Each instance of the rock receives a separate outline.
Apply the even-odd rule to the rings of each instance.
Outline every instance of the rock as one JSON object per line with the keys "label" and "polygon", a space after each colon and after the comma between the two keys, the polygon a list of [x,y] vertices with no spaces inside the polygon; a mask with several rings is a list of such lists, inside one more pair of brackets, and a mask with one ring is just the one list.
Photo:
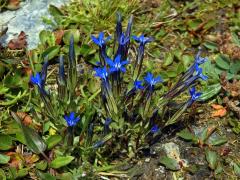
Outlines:
{"label": "rock", "polygon": [[43,23],[42,19],[42,15],[43,16],[50,18],[50,16],[48,11],[48,7],[51,3],[52,4],[58,7],[65,4],[66,3],[70,1],[68,0],[27,0],[23,2],[22,2],[19,9],[15,11],[6,11],[2,13],[0,13],[0,27],[6,26],[8,27],[8,31],[7,32],[4,36],[0,37],[0,44],[3,44],[5,47],[9,41],[17,36],[21,31],[25,32],[27,36],[28,48],[29,49],[31,49],[36,48],[39,42],[39,37],[38,35],[41,30],[46,29],[50,29],[50,26]]}

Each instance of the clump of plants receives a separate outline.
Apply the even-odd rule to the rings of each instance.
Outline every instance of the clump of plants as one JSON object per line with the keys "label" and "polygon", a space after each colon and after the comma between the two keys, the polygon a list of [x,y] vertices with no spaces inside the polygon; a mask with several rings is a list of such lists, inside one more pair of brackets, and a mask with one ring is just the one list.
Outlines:
{"label": "clump of plants", "polygon": [[[207,76],[203,75],[200,65],[207,60],[198,53],[192,66],[184,73],[181,76],[175,85],[165,92],[163,87],[167,84],[161,77],[145,71],[143,66],[144,56],[144,52],[147,44],[151,43],[153,39],[144,35],[136,36],[132,36],[131,33],[133,18],[131,17],[125,32],[123,31],[121,15],[118,14],[117,18],[116,29],[113,39],[113,47],[110,52],[108,44],[111,40],[111,36],[104,38],[104,32],[100,32],[98,36],[91,35],[92,40],[99,48],[99,60],[90,72],[82,71],[78,72],[78,66],[79,58],[75,55],[74,42],[73,36],[70,41],[68,57],[63,54],[59,54],[59,67],[56,78],[57,86],[46,86],[48,74],[49,61],[46,55],[42,71],[32,75],[30,79],[31,83],[35,85],[35,94],[37,98],[33,99],[31,111],[35,121],[41,127],[38,132],[29,127],[24,125],[16,114],[12,112],[14,118],[20,126],[23,134],[23,143],[27,145],[27,148],[36,154],[40,154],[45,158],[34,172],[39,176],[43,177],[50,176],[45,173],[50,171],[52,176],[70,169],[70,172],[61,175],[70,175],[77,178],[87,172],[87,176],[98,171],[105,171],[109,169],[109,165],[113,160],[131,158],[135,157],[140,153],[143,148],[147,148],[161,136],[165,129],[181,120],[180,116],[201,96],[201,93],[196,91],[196,86],[200,80],[207,80]],[[137,50],[135,58],[129,55],[129,50],[133,45],[133,41],[137,43]],[[190,97],[185,99],[179,98],[182,94],[186,94],[189,90]]]}

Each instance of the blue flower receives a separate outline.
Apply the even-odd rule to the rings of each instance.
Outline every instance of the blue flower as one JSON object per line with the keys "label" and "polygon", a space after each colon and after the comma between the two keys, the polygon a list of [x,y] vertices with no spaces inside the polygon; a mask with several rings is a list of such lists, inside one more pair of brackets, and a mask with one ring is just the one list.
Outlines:
{"label": "blue flower", "polygon": [[100,68],[102,67],[96,68],[94,68],[95,72],[96,72],[95,76],[99,77],[105,81],[107,81],[108,74],[107,69],[105,66],[104,67]]}
{"label": "blue flower", "polygon": [[162,80],[160,76],[159,76],[155,78],[154,77],[152,73],[148,72],[146,76],[144,78],[147,83],[150,87],[155,87],[153,86],[160,82],[162,82]]}
{"label": "blue flower", "polygon": [[35,77],[34,75],[31,75],[30,80],[31,82],[41,88],[42,86],[42,79],[40,75],[40,73],[36,73]]}
{"label": "blue flower", "polygon": [[201,52],[200,50],[195,57],[195,63],[199,65],[203,64],[204,63],[209,59],[205,58],[204,58],[200,56]]}
{"label": "blue flower", "polygon": [[154,125],[151,129],[150,131],[153,133],[157,133],[159,130],[158,126],[156,125]]}
{"label": "blue flower", "polygon": [[106,60],[108,65],[110,66],[110,72],[117,72],[119,71],[126,72],[126,68],[123,66],[129,63],[130,62],[126,60],[121,62],[121,55],[118,55],[114,60],[113,62],[110,58],[109,60],[109,58]]}
{"label": "blue flower", "polygon": [[111,118],[107,118],[105,121],[104,125],[107,126],[109,126],[112,121]]}
{"label": "blue flower", "polygon": [[76,125],[80,119],[80,117],[75,117],[75,113],[73,112],[72,112],[68,115],[70,116],[65,115],[64,118],[66,121],[69,127],[70,126],[71,127]]}
{"label": "blue flower", "polygon": [[198,99],[201,95],[203,93],[199,92],[196,92],[195,86],[194,88],[193,86],[189,91],[189,92],[191,96],[191,103],[192,103]]}
{"label": "blue flower", "polygon": [[112,121],[111,118],[107,118],[105,121],[104,126],[104,134],[106,134],[110,131],[109,126]]}
{"label": "blue flower", "polygon": [[196,76],[200,78],[205,81],[208,79],[208,76],[202,74],[202,68],[199,67],[198,64],[195,64],[195,66]]}
{"label": "blue flower", "polygon": [[143,33],[142,35],[138,36],[140,37],[134,36],[131,37],[137,42],[144,45],[148,43],[153,41],[153,38],[149,37],[144,37]]}
{"label": "blue flower", "polygon": [[99,140],[101,141],[97,141],[93,146],[94,149],[96,149],[104,144],[106,142]]}
{"label": "blue flower", "polygon": [[119,43],[120,45],[124,45],[129,42],[129,40],[130,38],[124,35],[126,34],[122,33],[119,39]]}
{"label": "blue flower", "polygon": [[62,81],[66,78],[63,77],[65,76],[64,71],[64,59],[63,55],[60,55],[59,60],[59,76]]}
{"label": "blue flower", "polygon": [[101,47],[106,44],[106,42],[110,40],[111,38],[111,36],[108,36],[105,40],[104,37],[104,33],[102,32],[100,32],[98,38],[92,35],[91,37],[93,42],[99,46]]}
{"label": "blue flower", "polygon": [[122,21],[122,17],[120,13],[117,13],[117,21],[116,26],[115,30],[116,28],[116,33],[117,39],[120,39],[120,37],[122,33],[122,23],[121,25]]}
{"label": "blue flower", "polygon": [[137,79],[134,83],[134,87],[136,90],[141,89],[145,88],[142,86],[142,81],[138,80]]}

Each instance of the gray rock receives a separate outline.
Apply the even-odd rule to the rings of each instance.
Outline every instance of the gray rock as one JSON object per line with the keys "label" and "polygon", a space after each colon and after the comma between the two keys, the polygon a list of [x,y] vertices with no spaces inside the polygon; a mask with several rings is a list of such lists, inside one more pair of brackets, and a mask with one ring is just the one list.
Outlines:
{"label": "gray rock", "polygon": [[22,31],[23,31],[27,34],[28,49],[31,49],[36,48],[39,42],[39,37],[38,35],[41,30],[46,29],[50,29],[50,27],[42,22],[42,18],[43,16],[48,17],[50,17],[48,10],[49,5],[52,4],[58,7],[67,3],[70,0],[27,0],[23,2],[22,2],[19,9],[15,11],[6,11],[2,13],[0,13],[0,27],[7,26],[8,30],[6,34],[0,38],[0,43],[4,45],[6,45],[11,39],[16,38],[18,34]]}

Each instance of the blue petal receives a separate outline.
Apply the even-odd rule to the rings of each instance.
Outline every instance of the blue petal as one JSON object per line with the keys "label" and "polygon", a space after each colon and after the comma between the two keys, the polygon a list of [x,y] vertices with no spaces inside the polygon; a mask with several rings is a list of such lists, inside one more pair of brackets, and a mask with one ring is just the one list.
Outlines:
{"label": "blue petal", "polygon": [[103,40],[104,38],[104,32],[100,32],[99,35],[98,39],[99,37],[99,41]]}
{"label": "blue petal", "polygon": [[118,63],[120,63],[121,59],[121,55],[117,55],[115,59],[114,60],[115,64]]}
{"label": "blue petal", "polygon": [[128,62],[130,61],[125,60],[127,61],[122,61],[121,64],[122,66],[130,63]]}
{"label": "blue petal", "polygon": [[145,77],[144,76],[145,81],[146,81],[150,84],[153,79],[153,73],[152,75],[149,71]]}
{"label": "blue petal", "polygon": [[69,116],[69,118],[71,121],[74,120],[75,116],[75,113],[73,112],[71,112]]}
{"label": "blue petal", "polygon": [[114,67],[112,67],[108,70],[111,72],[116,72],[118,70]]}
{"label": "blue petal", "polygon": [[114,62],[109,58],[107,58],[106,61],[109,66],[114,67]]}
{"label": "blue petal", "polygon": [[200,78],[205,81],[208,79],[208,76],[201,74],[200,73]]}
{"label": "blue petal", "polygon": [[139,42],[139,38],[137,36],[133,35],[132,37],[135,41]]}
{"label": "blue petal", "polygon": [[189,89],[189,92],[192,97],[194,95],[196,90],[195,91],[195,87],[193,87]]}
{"label": "blue petal", "polygon": [[111,36],[108,36],[105,40],[105,42],[109,41],[111,38]]}
{"label": "blue petal", "polygon": [[151,132],[154,133],[158,132],[159,130],[158,126],[156,125],[155,125],[151,128]]}
{"label": "blue petal", "polygon": [[121,69],[121,71],[125,73],[126,72],[126,68],[124,67],[119,68]]}
{"label": "blue petal", "polygon": [[161,82],[162,82],[162,80],[160,76],[156,77],[158,78],[155,78],[156,83]]}
{"label": "blue petal", "polygon": [[100,43],[98,39],[94,36],[92,34],[91,38],[94,43],[98,45],[100,45]]}

